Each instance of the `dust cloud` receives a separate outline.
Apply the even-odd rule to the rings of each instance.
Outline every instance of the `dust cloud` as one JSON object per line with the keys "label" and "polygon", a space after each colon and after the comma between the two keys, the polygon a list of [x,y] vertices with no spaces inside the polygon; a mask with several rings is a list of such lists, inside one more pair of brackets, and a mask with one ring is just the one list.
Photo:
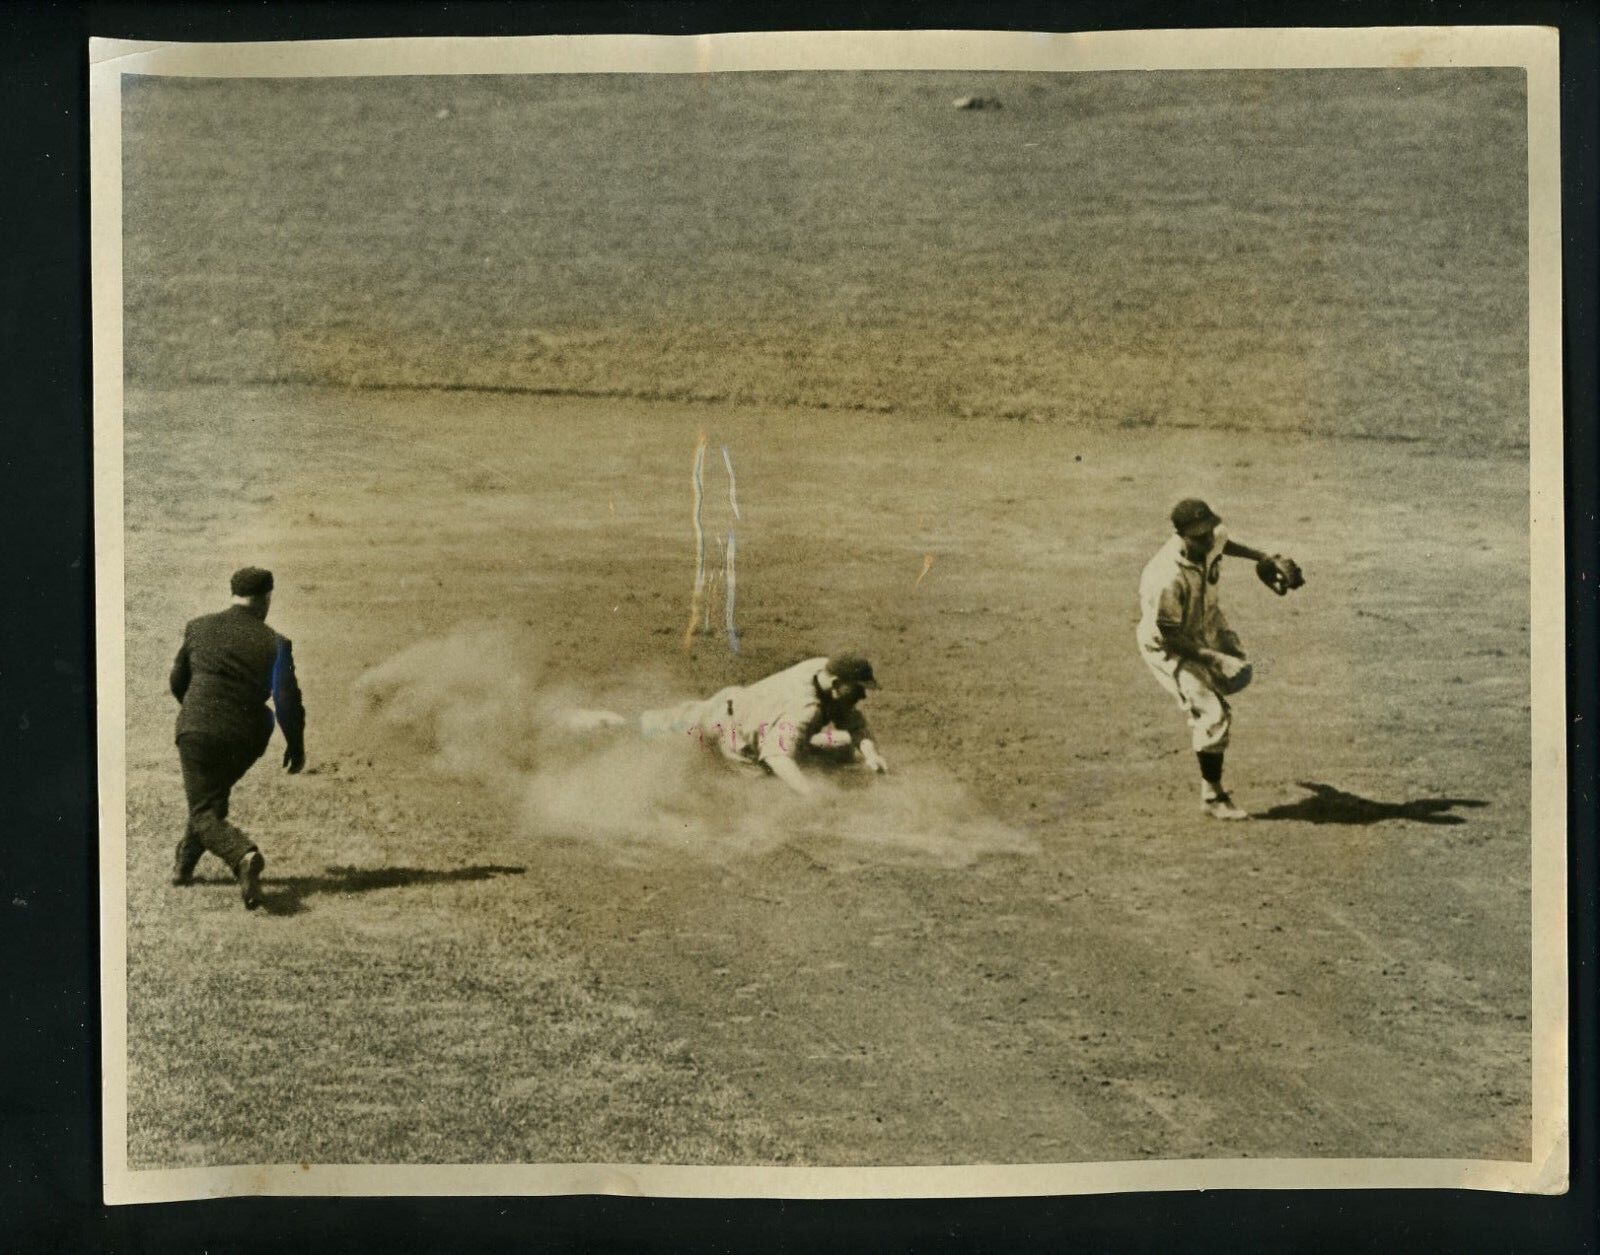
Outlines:
{"label": "dust cloud", "polygon": [[661,852],[719,862],[759,856],[786,845],[833,869],[878,865],[965,866],[986,855],[1034,853],[1037,842],[988,814],[963,786],[933,765],[906,761],[888,744],[892,773],[878,778],[849,768],[809,770],[816,795],[796,797],[757,766],[730,763],[689,735],[642,736],[637,721],[641,710],[677,701],[659,678],[642,672],[603,692],[586,692],[558,681],[547,664],[548,652],[534,634],[507,625],[462,625],[445,637],[419,642],[368,671],[356,684],[367,720],[391,752],[424,753],[435,770],[497,789],[529,837],[583,841],[632,863]]}

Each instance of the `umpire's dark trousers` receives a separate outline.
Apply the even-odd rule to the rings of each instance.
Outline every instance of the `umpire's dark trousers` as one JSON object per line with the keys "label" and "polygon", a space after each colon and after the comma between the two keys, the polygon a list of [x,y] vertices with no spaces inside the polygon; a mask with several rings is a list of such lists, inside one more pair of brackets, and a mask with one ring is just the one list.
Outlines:
{"label": "umpire's dark trousers", "polygon": [[178,856],[181,864],[191,869],[204,849],[224,860],[229,867],[234,869],[245,856],[256,849],[255,843],[227,820],[231,789],[263,753],[259,746],[188,732],[176,738],[188,808],[188,821]]}

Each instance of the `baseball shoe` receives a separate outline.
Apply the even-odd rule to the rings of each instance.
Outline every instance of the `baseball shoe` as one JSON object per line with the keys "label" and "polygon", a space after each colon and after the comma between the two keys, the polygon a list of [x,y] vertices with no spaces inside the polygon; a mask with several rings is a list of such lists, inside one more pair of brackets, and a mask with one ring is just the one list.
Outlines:
{"label": "baseball shoe", "polygon": [[236,873],[244,906],[248,910],[254,910],[262,904],[259,880],[264,867],[264,859],[258,850],[251,850],[239,863]]}
{"label": "baseball shoe", "polygon": [[1219,793],[1214,796],[1202,799],[1202,809],[1210,817],[1222,820],[1235,821],[1250,819],[1249,813],[1235,805],[1227,793]]}

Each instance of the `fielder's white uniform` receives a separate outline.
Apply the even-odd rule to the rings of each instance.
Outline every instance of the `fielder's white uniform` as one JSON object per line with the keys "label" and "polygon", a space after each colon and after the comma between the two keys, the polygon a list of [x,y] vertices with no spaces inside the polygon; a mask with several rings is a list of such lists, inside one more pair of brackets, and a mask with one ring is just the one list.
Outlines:
{"label": "fielder's white uniform", "polygon": [[1161,625],[1179,628],[1201,647],[1232,653],[1238,650],[1238,640],[1226,622],[1218,602],[1218,586],[1227,532],[1220,523],[1215,530],[1213,544],[1202,563],[1191,562],[1185,554],[1183,537],[1173,534],[1146,566],[1140,580],[1141,615],[1136,633],[1141,655],[1164,689],[1174,697],[1186,715],[1195,752],[1216,752],[1227,748],[1232,714],[1227,700],[1214,688],[1208,671],[1173,654],[1165,645]]}
{"label": "fielder's white uniform", "polygon": [[817,679],[828,668],[829,658],[819,657],[806,660],[751,685],[727,687],[706,700],[689,701],[672,708],[645,712],[639,722],[645,736],[685,734],[717,747],[728,759],[770,766],[776,758],[792,759],[805,748],[840,748],[857,745],[873,736],[858,706],[829,714],[827,696]]}

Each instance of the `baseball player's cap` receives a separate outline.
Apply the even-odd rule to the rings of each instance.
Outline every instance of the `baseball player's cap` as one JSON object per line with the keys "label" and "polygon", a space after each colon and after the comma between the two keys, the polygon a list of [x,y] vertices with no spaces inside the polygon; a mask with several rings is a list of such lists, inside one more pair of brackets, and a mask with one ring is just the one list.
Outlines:
{"label": "baseball player's cap", "polygon": [[870,662],[864,658],[853,654],[841,654],[829,660],[828,670],[836,679],[860,684],[865,687],[879,687],[874,675]]}
{"label": "baseball player's cap", "polygon": [[1215,526],[1223,521],[1203,500],[1192,498],[1181,500],[1173,509],[1171,515],[1171,520],[1176,531],[1181,534],[1200,526]]}
{"label": "baseball player's cap", "polygon": [[236,596],[245,597],[261,596],[271,592],[274,586],[273,576],[270,571],[248,565],[232,574],[230,583],[232,594]]}

